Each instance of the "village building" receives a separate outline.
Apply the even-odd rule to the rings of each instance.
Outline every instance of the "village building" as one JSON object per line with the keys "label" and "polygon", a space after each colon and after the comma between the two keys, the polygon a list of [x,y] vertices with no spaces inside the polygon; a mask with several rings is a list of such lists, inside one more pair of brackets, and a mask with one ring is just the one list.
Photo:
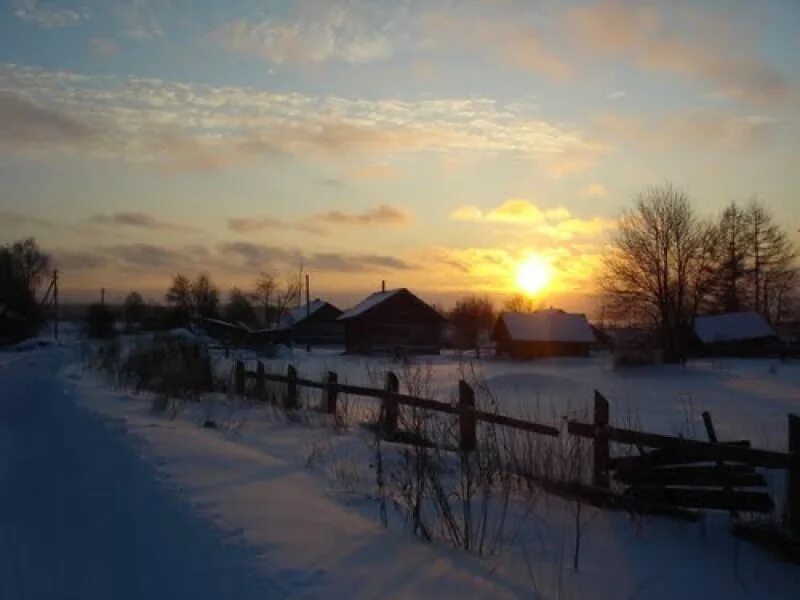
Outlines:
{"label": "village building", "polygon": [[775,353],[779,351],[779,342],[776,332],[763,316],[753,311],[700,316],[695,319],[694,332],[699,351],[703,354],[721,356],[756,356]]}
{"label": "village building", "polygon": [[279,344],[290,345],[294,344],[317,345],[342,345],[344,337],[344,325],[337,319],[343,313],[338,307],[322,299],[315,299],[309,303],[301,305],[286,312],[275,326],[263,329],[254,330],[250,332],[250,343],[254,346],[262,346],[268,344]]}
{"label": "village building", "polygon": [[568,313],[559,309],[552,308],[528,313],[514,312],[505,312],[498,317],[493,334],[496,344],[497,354],[519,359],[525,359],[567,356],[585,357],[589,355],[592,345],[598,341],[584,314]]}
{"label": "village building", "polygon": [[344,324],[345,350],[349,353],[437,354],[441,347],[441,329],[446,321],[435,309],[405,288],[375,292],[352,308],[344,312],[338,319]]}

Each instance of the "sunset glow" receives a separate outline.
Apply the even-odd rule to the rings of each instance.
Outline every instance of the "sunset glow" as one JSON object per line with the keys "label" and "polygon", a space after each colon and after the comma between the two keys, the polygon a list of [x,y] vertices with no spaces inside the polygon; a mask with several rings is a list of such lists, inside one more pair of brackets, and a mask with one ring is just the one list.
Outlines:
{"label": "sunset glow", "polygon": [[553,273],[552,265],[540,256],[532,256],[526,260],[517,267],[516,278],[516,282],[519,288],[527,294],[532,296],[540,293],[547,288],[552,279]]}

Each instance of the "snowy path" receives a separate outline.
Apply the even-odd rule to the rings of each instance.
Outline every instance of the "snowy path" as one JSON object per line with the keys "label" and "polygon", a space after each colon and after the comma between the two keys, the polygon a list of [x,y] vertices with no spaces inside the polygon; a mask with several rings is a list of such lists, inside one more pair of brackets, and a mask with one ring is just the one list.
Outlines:
{"label": "snowy path", "polygon": [[18,361],[13,368],[0,369],[0,598],[23,600],[171,598],[211,599],[282,598],[288,594],[257,571],[255,551],[240,544],[228,542],[207,523],[198,518],[157,480],[155,472],[139,457],[130,439],[76,405],[76,393],[56,380],[57,356],[49,353],[33,361]]}

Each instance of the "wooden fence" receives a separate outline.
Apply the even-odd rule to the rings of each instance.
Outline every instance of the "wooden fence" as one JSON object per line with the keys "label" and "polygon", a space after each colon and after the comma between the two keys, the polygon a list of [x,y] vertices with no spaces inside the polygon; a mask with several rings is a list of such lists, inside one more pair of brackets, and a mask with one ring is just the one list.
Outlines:
{"label": "wooden fence", "polygon": [[[657,482],[664,485],[695,483],[707,487],[721,486],[721,490],[683,491],[694,507],[733,508],[729,485],[760,485],[763,479],[755,477],[752,467],[787,470],[787,513],[790,530],[800,537],[800,416],[788,415],[789,453],[751,448],[748,441],[718,442],[710,422],[710,415],[704,415],[709,436],[709,442],[615,427],[609,424],[609,403],[599,392],[595,392],[593,423],[567,421],[566,434],[592,439],[592,478],[594,487],[601,490],[610,488],[610,472],[627,473],[616,479],[631,483],[630,478],[662,478]],[[289,364],[286,375],[267,373],[262,362],[257,360],[255,371],[247,371],[243,361],[237,361],[234,374],[234,386],[237,394],[245,395],[247,379],[254,381],[254,391],[257,398],[263,396],[267,381],[286,384],[285,408],[298,408],[298,387],[322,390],[321,411],[335,415],[340,393],[377,399],[382,401],[380,427],[389,440],[398,432],[399,406],[407,406],[457,416],[459,423],[459,450],[468,452],[477,448],[477,424],[481,421],[545,436],[559,437],[561,430],[557,427],[480,410],[475,407],[475,394],[471,386],[461,379],[458,385],[458,400],[456,404],[399,393],[399,380],[393,372],[387,372],[383,389],[340,383],[336,372],[329,372],[324,382],[299,377],[296,368]],[[753,496],[754,492],[739,492],[743,510],[767,511],[767,505]],[[612,458],[611,443],[636,446],[643,456]],[[678,467],[674,466],[713,461],[714,466]],[[661,490],[661,501],[665,496],[675,495],[674,489]],[[644,454],[644,449],[655,449],[650,454]],[[630,467],[638,467],[632,475]],[[643,466],[657,470],[642,470]]]}

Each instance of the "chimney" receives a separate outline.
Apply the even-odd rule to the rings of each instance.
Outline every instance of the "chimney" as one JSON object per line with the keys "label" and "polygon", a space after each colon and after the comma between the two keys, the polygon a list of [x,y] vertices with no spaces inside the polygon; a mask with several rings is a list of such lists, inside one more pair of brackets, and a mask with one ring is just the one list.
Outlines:
{"label": "chimney", "polygon": [[385,292],[386,290],[386,284],[385,280],[382,280],[381,285],[381,292]]}

